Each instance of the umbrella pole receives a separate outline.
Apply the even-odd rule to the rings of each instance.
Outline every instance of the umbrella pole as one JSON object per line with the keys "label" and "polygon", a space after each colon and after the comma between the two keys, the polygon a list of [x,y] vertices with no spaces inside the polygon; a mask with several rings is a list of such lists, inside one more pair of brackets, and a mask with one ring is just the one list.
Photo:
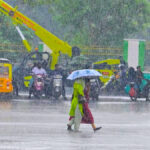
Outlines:
{"label": "umbrella pole", "polygon": [[101,88],[100,89],[100,85],[97,78],[96,81],[98,84],[99,92]]}

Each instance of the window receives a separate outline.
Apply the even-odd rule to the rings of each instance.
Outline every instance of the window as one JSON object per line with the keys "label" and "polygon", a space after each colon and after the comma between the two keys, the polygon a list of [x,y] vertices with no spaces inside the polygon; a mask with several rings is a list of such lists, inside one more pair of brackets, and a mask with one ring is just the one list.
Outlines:
{"label": "window", "polygon": [[94,64],[93,69],[111,69],[111,65],[109,65],[105,62],[106,63],[98,64]]}
{"label": "window", "polygon": [[0,66],[0,77],[5,77],[5,78],[9,77],[9,68],[8,67]]}

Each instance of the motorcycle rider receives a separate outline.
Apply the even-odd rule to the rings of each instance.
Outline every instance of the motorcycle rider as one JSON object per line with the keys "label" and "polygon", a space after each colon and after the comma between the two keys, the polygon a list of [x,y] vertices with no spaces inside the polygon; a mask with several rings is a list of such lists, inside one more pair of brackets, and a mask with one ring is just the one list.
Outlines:
{"label": "motorcycle rider", "polygon": [[140,92],[140,86],[142,82],[143,76],[143,72],[141,70],[141,66],[137,66],[136,75],[136,83],[138,90],[137,88],[138,95]]}
{"label": "motorcycle rider", "polygon": [[123,90],[126,85],[127,81],[126,72],[124,64],[121,64],[120,67],[120,82],[121,90]]}
{"label": "motorcycle rider", "polygon": [[55,70],[51,71],[51,73],[50,73],[52,76],[57,75],[61,75],[62,77],[62,95],[65,101],[66,100],[67,100],[65,89],[65,81],[67,76],[65,74],[63,69],[61,68],[60,68],[59,64],[56,64],[55,66]]}
{"label": "motorcycle rider", "polygon": [[131,66],[128,70],[128,75],[127,79],[128,77],[128,82],[135,82],[136,72],[134,68],[132,67]]}
{"label": "motorcycle rider", "polygon": [[[44,76],[48,75],[47,74],[44,68],[42,68],[42,66],[40,62],[38,62],[37,65],[36,64],[32,70],[32,72],[33,76],[40,74],[42,74]],[[29,94],[29,98],[31,98],[31,94],[32,94],[34,88],[33,87],[34,79],[32,78],[30,81],[30,85]]]}

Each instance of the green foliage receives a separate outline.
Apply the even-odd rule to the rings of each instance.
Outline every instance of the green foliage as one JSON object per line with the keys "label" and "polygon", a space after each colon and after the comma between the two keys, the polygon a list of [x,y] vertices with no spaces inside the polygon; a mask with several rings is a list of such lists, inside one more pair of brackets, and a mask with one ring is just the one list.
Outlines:
{"label": "green foliage", "polygon": [[[92,45],[113,46],[122,45],[123,38],[147,38],[148,36],[147,31],[150,26],[150,1],[148,0],[93,0],[95,1],[89,0],[13,0],[17,3],[26,4],[32,6],[43,6],[45,5],[49,7],[49,11],[55,21],[59,24],[55,30],[58,30],[58,27],[62,29],[62,32],[57,36],[63,36],[63,40],[67,41],[73,45]],[[12,38],[14,34],[12,31],[7,33],[6,30],[4,33],[0,30],[0,35],[5,34],[12,33]],[[25,31],[26,34],[31,38],[33,37]],[[10,30],[14,30],[14,27],[10,27]],[[39,11],[38,14],[43,13]],[[12,39],[17,41],[19,39]],[[45,19],[46,21],[46,16]]]}
{"label": "green foliage", "polygon": [[6,17],[2,15],[0,15],[0,30],[1,28],[0,33],[0,42],[2,43],[6,43],[10,42],[15,41],[17,40],[15,34],[16,33],[12,31],[15,30],[14,26],[11,25],[11,21]]}
{"label": "green foliage", "polygon": [[52,3],[53,2],[55,1],[53,0],[21,0],[18,2],[25,4],[27,4],[33,6],[44,5],[42,4],[47,5],[48,3],[48,5]]}
{"label": "green foliage", "polygon": [[58,0],[55,3],[55,8],[53,12],[58,12],[55,17],[58,21],[62,23],[63,26],[70,26],[70,30],[67,34],[72,35],[72,42],[77,43],[89,45],[120,45],[123,39],[129,37],[135,38],[136,35],[148,27],[149,27],[150,15],[150,2],[147,0],[128,0],[124,1],[116,0],[111,1],[109,0],[97,0],[93,1],[89,0]]}
{"label": "green foliage", "polygon": [[[9,17],[5,16],[4,15],[0,13],[0,43],[12,43],[21,44],[22,41],[15,27],[12,22],[12,21]],[[21,28],[23,33],[24,34],[26,38],[31,39],[33,38],[33,36],[31,32],[30,32],[25,28]]]}

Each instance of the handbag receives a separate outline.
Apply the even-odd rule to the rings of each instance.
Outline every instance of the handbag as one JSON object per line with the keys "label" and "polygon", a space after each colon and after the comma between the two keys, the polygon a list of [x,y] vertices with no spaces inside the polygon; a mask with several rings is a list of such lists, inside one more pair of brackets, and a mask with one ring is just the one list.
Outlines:
{"label": "handbag", "polygon": [[85,100],[84,96],[79,95],[78,98],[79,105],[80,104],[84,104],[86,102],[86,98]]}

